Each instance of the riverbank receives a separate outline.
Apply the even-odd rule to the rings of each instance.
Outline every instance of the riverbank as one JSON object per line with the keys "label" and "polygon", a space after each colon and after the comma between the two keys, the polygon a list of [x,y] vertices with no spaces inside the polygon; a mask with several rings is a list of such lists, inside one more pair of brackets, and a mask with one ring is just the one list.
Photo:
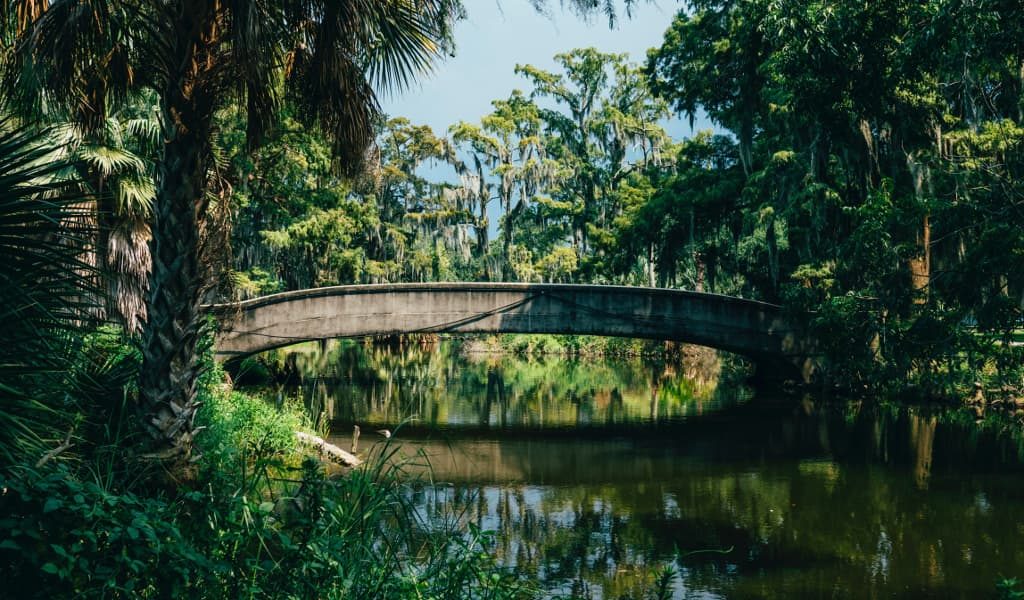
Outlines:
{"label": "riverbank", "polygon": [[11,466],[0,475],[0,572],[5,593],[17,598],[161,598],[165,597],[216,598],[515,598],[529,597],[529,587],[495,566],[488,552],[490,540],[486,532],[458,528],[453,520],[427,523],[410,509],[409,492],[419,479],[408,474],[389,445],[378,445],[359,468],[345,469],[323,462],[318,451],[299,443],[296,432],[317,434],[303,406],[288,401],[276,406],[262,398],[235,391],[212,362],[202,382],[193,461],[188,468],[167,472],[138,452],[139,435],[131,425],[131,406],[125,402],[101,429],[115,436],[99,440],[75,436],[75,443],[36,463]]}

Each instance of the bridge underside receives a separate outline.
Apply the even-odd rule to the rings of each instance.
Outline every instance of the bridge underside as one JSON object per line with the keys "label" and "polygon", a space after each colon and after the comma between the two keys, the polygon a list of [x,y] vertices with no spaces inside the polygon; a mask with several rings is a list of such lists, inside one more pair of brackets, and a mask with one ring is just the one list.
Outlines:
{"label": "bridge underside", "polygon": [[456,283],[347,286],[284,293],[235,304],[209,307],[222,322],[216,345],[218,360],[229,360],[304,341],[338,338],[417,333],[524,333],[573,334],[669,340],[698,344],[747,356],[757,361],[803,366],[807,353],[793,330],[785,323],[778,306],[725,296],[674,290],[610,286],[531,284]]}

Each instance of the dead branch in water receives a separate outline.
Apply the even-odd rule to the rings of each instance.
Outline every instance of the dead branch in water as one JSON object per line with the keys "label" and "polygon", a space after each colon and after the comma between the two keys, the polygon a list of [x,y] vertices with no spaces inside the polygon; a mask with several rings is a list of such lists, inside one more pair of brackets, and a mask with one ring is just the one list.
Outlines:
{"label": "dead branch in water", "polygon": [[325,457],[346,467],[355,467],[363,463],[360,459],[352,454],[343,450],[320,437],[302,432],[295,432],[296,437],[300,443],[316,448],[321,457]]}

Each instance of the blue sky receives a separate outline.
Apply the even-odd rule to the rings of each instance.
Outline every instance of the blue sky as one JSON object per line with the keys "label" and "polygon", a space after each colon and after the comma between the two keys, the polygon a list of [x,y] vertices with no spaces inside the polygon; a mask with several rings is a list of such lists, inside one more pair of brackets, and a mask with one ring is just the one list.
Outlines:
{"label": "blue sky", "polygon": [[[545,16],[537,13],[526,0],[464,0],[469,17],[456,27],[457,55],[438,64],[434,73],[395,97],[384,99],[383,108],[390,116],[407,116],[412,122],[430,125],[437,134],[444,134],[449,126],[461,120],[476,122],[491,110],[491,100],[507,97],[514,88],[527,88],[525,80],[513,73],[516,63],[526,63],[550,70],[555,70],[554,55],[574,48],[593,46],[604,52],[628,53],[633,61],[640,62],[645,59],[647,49],[660,44],[664,33],[681,4],[676,0],[661,0],[638,7],[631,20],[622,19],[616,29],[609,30],[607,20],[598,15],[589,23],[558,7],[558,0],[551,0],[551,15]],[[687,120],[675,119],[667,124],[672,137],[690,136],[692,131]],[[706,120],[698,119],[695,130],[710,128]]]}

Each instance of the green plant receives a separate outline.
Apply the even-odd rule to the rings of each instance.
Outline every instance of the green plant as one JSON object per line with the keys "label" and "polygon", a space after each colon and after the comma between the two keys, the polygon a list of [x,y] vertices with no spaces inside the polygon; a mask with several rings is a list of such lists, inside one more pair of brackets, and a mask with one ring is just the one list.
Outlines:
{"label": "green plant", "polygon": [[19,597],[150,597],[166,594],[193,594],[197,571],[208,569],[208,562],[184,537],[174,516],[177,506],[163,499],[111,493],[95,483],[80,481],[63,467],[45,473],[23,472],[18,478],[1,478],[0,516],[0,570],[7,590]]}
{"label": "green plant", "polygon": [[203,466],[193,488],[160,493],[141,488],[137,491],[114,490],[62,463],[39,470],[24,468],[15,476],[0,476],[0,574],[18,597],[87,597],[140,598],[182,595],[200,598],[468,598],[493,599],[529,597],[530,591],[519,579],[498,568],[488,552],[491,534],[450,521],[440,525],[424,522],[413,503],[413,481],[405,472],[405,466],[419,457],[402,457],[397,447],[387,444],[378,447],[363,466],[342,476],[329,477],[320,461],[302,455],[294,446],[294,429],[304,425],[295,410],[280,411],[260,400],[224,389],[202,391],[212,405],[201,445]]}
{"label": "green plant", "polygon": [[57,147],[48,133],[14,125],[10,120],[0,118],[0,321],[4,322],[3,342],[0,346],[0,460],[8,466],[43,454],[73,435],[75,416],[72,405],[75,380],[65,368],[75,358],[80,341],[76,325],[89,320],[98,298],[93,269],[89,261],[89,241],[94,231],[90,211],[85,208],[76,183],[57,177],[68,166],[57,154]]}
{"label": "green plant", "polygon": [[1024,599],[1024,582],[1016,578],[1009,578],[999,581],[996,585],[998,596],[1001,600],[1019,600]]}

